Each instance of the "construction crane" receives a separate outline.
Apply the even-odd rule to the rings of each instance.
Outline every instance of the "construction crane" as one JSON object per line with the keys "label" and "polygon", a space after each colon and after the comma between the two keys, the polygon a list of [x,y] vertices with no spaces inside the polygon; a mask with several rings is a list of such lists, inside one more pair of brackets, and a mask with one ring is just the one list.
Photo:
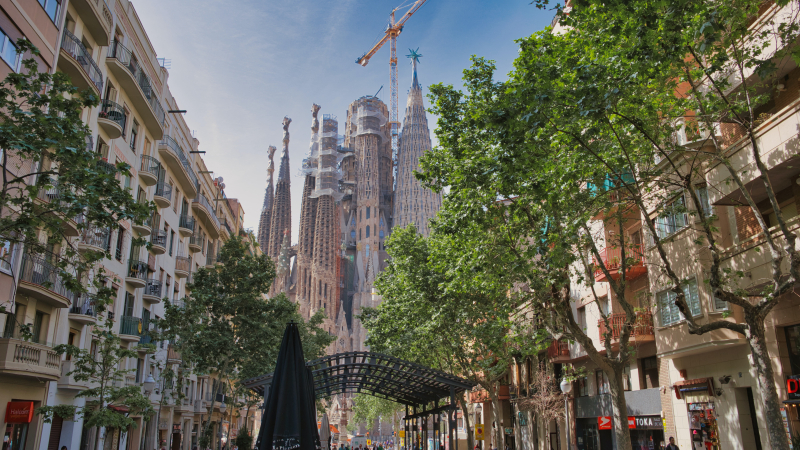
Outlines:
{"label": "construction crane", "polygon": [[396,39],[403,30],[404,25],[412,15],[422,7],[426,0],[416,0],[399,20],[395,23],[395,13],[405,6],[400,6],[391,11],[390,19],[382,39],[377,43],[367,52],[356,60],[356,63],[366,67],[369,61],[386,42],[390,40],[390,110],[391,118],[390,123],[393,161],[396,161],[398,149],[399,122],[398,117],[398,80],[397,57],[396,51],[397,47]]}

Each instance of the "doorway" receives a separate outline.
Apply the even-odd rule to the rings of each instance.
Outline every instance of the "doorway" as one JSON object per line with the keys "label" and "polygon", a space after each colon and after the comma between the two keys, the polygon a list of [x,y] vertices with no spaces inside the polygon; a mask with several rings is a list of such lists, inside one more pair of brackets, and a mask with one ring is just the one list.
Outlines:
{"label": "doorway", "polygon": [[741,434],[743,448],[751,448],[757,450],[762,450],[760,435],[759,431],[753,392],[751,387],[735,388],[735,397],[739,419],[739,427]]}

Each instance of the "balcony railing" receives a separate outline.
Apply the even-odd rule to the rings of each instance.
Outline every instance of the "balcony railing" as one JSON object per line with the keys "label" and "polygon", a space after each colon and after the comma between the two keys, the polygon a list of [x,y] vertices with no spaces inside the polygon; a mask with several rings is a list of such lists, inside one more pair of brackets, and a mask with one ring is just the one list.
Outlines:
{"label": "balcony railing", "polygon": [[189,244],[199,246],[201,249],[205,247],[205,244],[206,240],[205,235],[201,235],[199,231],[199,229],[195,228],[195,232],[194,233],[189,239]]}
{"label": "balcony railing", "polygon": [[135,317],[122,315],[120,319],[120,334],[132,336],[140,336],[139,328],[141,323],[141,319]]}
{"label": "balcony railing", "polygon": [[180,215],[179,220],[179,227],[182,228],[193,230],[195,229],[195,218],[187,215]]}
{"label": "balcony railing", "polygon": [[158,178],[160,172],[162,167],[159,161],[155,158],[151,156],[147,155],[141,155],[141,171],[146,172],[150,174],[156,178]]}
{"label": "balcony railing", "polygon": [[57,380],[61,374],[61,356],[46,345],[21,340],[4,335],[0,340],[0,371],[6,371],[17,374],[26,374],[38,378],[40,382],[44,379]]}
{"label": "balcony railing", "polygon": [[[643,247],[641,244],[630,245],[626,249],[625,256],[627,260],[626,269],[626,278],[633,279],[645,273],[647,268],[644,266]],[[622,256],[621,247],[617,246],[615,247],[607,247],[599,252],[600,257],[613,279],[617,279],[622,275],[619,273],[622,266]],[[606,278],[605,274],[595,258],[595,281],[604,281]]]}
{"label": "balcony railing", "polygon": [[98,247],[104,250],[108,248],[110,243],[110,229],[98,227],[94,225],[90,225],[82,231],[81,242],[87,245]]}
{"label": "balcony railing", "polygon": [[167,235],[166,231],[162,230],[154,230],[151,235],[151,244],[155,246],[161,246],[166,248],[167,244]]}
{"label": "balcony railing", "polygon": [[113,40],[108,50],[108,57],[116,59],[131,73],[147,99],[149,104],[159,123],[163,125],[165,118],[165,112],[152,89],[151,82],[148,76],[144,72],[132,55],[131,51],[116,41]]}
{"label": "balcony railing", "polygon": [[63,194],[62,192],[63,188],[58,186],[55,181],[50,181],[51,187],[42,187],[39,191],[37,197],[38,199],[49,203],[54,202],[58,202],[62,200]]}
{"label": "balcony railing", "polygon": [[103,80],[101,70],[92,58],[88,51],[78,38],[72,33],[65,29],[64,36],[60,47],[64,50],[77,61],[94,85],[95,85],[101,93],[103,89]]}
{"label": "balcony railing", "polygon": [[157,183],[154,195],[166,198],[171,200],[172,188],[169,184],[162,180]]}
{"label": "balcony railing", "polygon": [[99,113],[99,117],[113,121],[117,124],[125,131],[127,117],[122,106],[110,100],[106,99],[101,101],[101,109]]}
{"label": "balcony railing", "polygon": [[143,295],[153,296],[160,298],[162,297],[162,284],[161,280],[155,279],[147,279],[146,284],[144,288]]}
{"label": "balcony railing", "polygon": [[60,275],[60,269],[57,265],[58,257],[52,254],[40,255],[23,253],[22,266],[19,281],[24,281],[41,286],[48,290],[69,300],[73,300],[74,294],[68,290]]}
{"label": "balcony railing", "polygon": [[222,221],[221,222],[224,227],[228,231],[229,235],[233,235],[232,229],[231,228],[227,220],[228,219],[222,219]]}
{"label": "balcony railing", "polygon": [[208,199],[201,193],[192,201],[200,204],[208,210],[209,215],[218,228],[221,226],[220,222],[216,214],[215,209],[211,205]]}
{"label": "balcony railing", "polygon": [[564,341],[554,340],[551,345],[547,350],[547,356],[552,359],[561,358],[570,358],[570,349],[568,341]]}
{"label": "balcony railing", "polygon": [[128,278],[135,278],[143,281],[147,281],[148,267],[147,262],[131,259],[129,262]]}
{"label": "balcony railing", "polygon": [[175,267],[175,271],[190,272],[191,268],[191,257],[178,255],[176,258]]}
{"label": "balcony railing", "polygon": [[167,146],[178,159],[186,170],[191,181],[195,186],[198,185],[198,179],[192,168],[191,162],[178,142],[169,136],[164,136],[160,144]]}
{"label": "balcony railing", "polygon": [[94,317],[97,317],[97,311],[95,303],[95,297],[88,294],[84,294],[75,300],[70,308],[69,313],[72,314],[77,314]]}
{"label": "balcony railing", "polygon": [[168,352],[167,359],[170,360],[180,360],[181,356],[179,352],[177,351],[173,345],[169,345],[168,348]]}
{"label": "balcony railing", "polygon": [[[636,312],[636,321],[631,327],[631,338],[637,339],[639,338],[654,337],[654,325],[652,313],[648,311]],[[599,333],[601,338],[609,332],[612,340],[619,340],[623,327],[625,326],[626,314],[622,313],[612,314],[609,318],[610,331],[606,328],[605,322],[601,318],[598,322]]]}
{"label": "balcony railing", "polygon": [[214,249],[212,248],[207,251],[206,260],[206,265],[209,266],[216,264],[216,257]]}

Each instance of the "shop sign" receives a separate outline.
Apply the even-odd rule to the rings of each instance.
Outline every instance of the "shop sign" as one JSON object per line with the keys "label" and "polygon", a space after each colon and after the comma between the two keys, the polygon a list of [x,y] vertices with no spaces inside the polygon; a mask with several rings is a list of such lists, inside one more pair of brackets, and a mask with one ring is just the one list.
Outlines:
{"label": "shop sign", "polygon": [[659,416],[629,416],[628,421],[629,429],[662,429],[662,418]]}
{"label": "shop sign", "polygon": [[505,428],[504,430],[506,435],[510,435],[513,434],[513,428]]}
{"label": "shop sign", "polygon": [[600,416],[602,417],[598,417],[598,429],[601,430],[611,430],[612,428],[612,418],[609,416]]}
{"label": "shop sign", "polygon": [[30,423],[32,419],[34,409],[32,401],[13,401],[7,403],[7,407],[5,417],[5,423]]}
{"label": "shop sign", "polygon": [[800,375],[792,375],[787,378],[786,383],[788,398],[792,400],[800,399]]}

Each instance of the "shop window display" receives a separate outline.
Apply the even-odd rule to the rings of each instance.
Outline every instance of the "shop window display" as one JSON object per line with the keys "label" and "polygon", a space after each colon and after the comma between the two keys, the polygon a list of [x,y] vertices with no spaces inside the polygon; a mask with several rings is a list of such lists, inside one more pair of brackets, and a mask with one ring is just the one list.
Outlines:
{"label": "shop window display", "polygon": [[693,449],[696,450],[720,450],[719,443],[718,429],[715,408],[713,402],[687,403],[688,410],[689,424]]}

